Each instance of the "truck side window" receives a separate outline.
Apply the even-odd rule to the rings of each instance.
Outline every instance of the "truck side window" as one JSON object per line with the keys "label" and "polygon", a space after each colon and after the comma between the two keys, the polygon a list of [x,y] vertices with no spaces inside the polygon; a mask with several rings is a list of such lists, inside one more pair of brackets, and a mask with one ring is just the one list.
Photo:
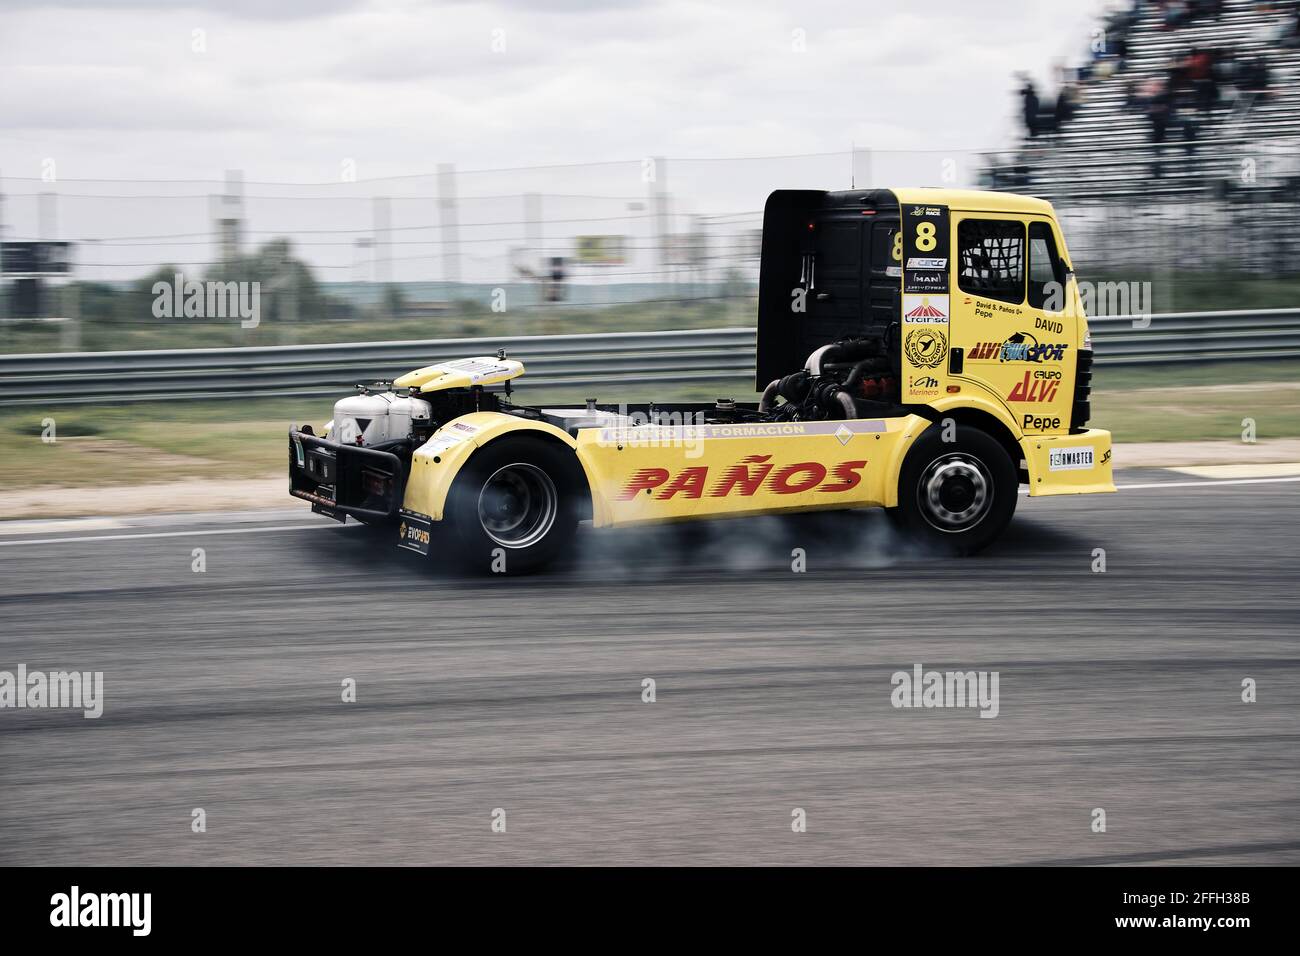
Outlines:
{"label": "truck side window", "polygon": [[[1041,309],[1050,304],[1055,307],[1050,311],[1062,311],[1064,307],[1065,268],[1057,252],[1053,235],[1048,223],[1034,222],[1029,225],[1029,257],[1028,302],[1032,308]],[[1057,283],[1054,290],[1048,290],[1049,283]]]}
{"label": "truck side window", "polygon": [[1013,303],[1023,303],[1025,286],[1024,265],[1025,228],[1021,222],[1001,220],[962,219],[958,227],[959,286],[962,291],[982,297]]}
{"label": "truck side window", "polygon": [[901,240],[896,243],[895,238],[901,228],[897,222],[889,223],[873,223],[871,258],[871,272],[882,275],[889,274],[889,269],[893,269],[892,276],[897,277],[901,275]]}

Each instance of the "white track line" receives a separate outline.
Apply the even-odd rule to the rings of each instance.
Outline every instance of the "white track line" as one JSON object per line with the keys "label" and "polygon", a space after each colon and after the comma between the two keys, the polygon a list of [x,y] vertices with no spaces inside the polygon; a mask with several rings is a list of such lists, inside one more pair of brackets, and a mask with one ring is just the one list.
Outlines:
{"label": "white track line", "polygon": [[307,530],[320,530],[326,528],[358,528],[361,524],[342,525],[333,523],[328,525],[306,524],[233,529],[218,529],[82,536],[57,538],[31,539],[12,541],[0,541],[0,547],[117,540],[201,536],[243,534]]}
{"label": "white track line", "polygon": [[1178,488],[1277,483],[1300,482],[1300,476],[1290,476],[1288,477],[1231,479],[1159,482],[1117,486],[1117,490],[1135,490],[1159,488]]}

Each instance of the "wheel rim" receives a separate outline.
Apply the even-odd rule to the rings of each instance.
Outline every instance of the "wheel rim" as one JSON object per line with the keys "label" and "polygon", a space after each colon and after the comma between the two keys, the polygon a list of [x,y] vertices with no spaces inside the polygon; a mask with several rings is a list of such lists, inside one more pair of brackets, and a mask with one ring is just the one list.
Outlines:
{"label": "wheel rim", "polygon": [[514,549],[526,548],[540,541],[554,525],[558,511],[558,494],[552,480],[543,470],[532,464],[514,463],[498,469],[486,480],[479,494],[477,510],[481,527],[490,539],[501,546]]}
{"label": "wheel rim", "polygon": [[993,499],[991,475],[982,461],[968,454],[954,453],[937,458],[926,467],[918,486],[918,504],[922,514],[930,525],[940,531],[953,533],[967,530],[980,522],[990,511]]}

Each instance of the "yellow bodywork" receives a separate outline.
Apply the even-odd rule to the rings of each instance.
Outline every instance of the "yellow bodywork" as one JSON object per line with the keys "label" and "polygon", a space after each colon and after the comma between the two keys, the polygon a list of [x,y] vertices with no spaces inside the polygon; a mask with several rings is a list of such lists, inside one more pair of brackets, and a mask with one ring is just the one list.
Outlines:
{"label": "yellow bodywork", "polygon": [[[573,449],[591,491],[593,524],[597,527],[788,512],[896,506],[900,472],[909,447],[931,423],[918,415],[837,422],[584,428],[575,438],[553,425],[498,412],[481,412],[462,416],[447,424],[413,455],[403,508],[441,521],[452,484],[475,450],[507,435],[530,434],[548,437]],[[1076,435],[1027,439],[1021,443],[1029,474],[1029,493],[1034,496],[1112,491],[1109,432],[1092,430]],[[1053,450],[1072,454],[1052,459]]]}
{"label": "yellow bodywork", "polygon": [[1059,495],[1116,492],[1112,477],[1111,433],[1100,429],[1089,429],[1081,433],[1062,436],[1041,436],[1022,440],[1029,476],[1029,494],[1034,497]]}
{"label": "yellow bodywork", "polygon": [[404,509],[440,520],[454,479],[476,449],[508,434],[541,434],[573,448],[591,489],[593,524],[598,527],[685,519],[893,505],[896,497],[898,472],[907,448],[929,423],[918,416],[839,422],[664,426],[648,425],[583,428],[573,437],[553,425],[498,412],[482,412],[462,416],[443,427],[414,455],[404,501]]}
{"label": "yellow bodywork", "polygon": [[593,489],[593,522],[596,526],[637,524],[658,521],[880,506],[892,503],[903,452],[929,423],[916,415],[893,418],[829,422],[741,424],[589,429],[578,431],[577,452]]}
{"label": "yellow bodywork", "polygon": [[464,388],[500,384],[522,375],[525,370],[523,364],[515,360],[487,358],[469,358],[440,363],[424,367],[405,374],[394,381],[393,385],[398,388],[418,388],[425,393],[454,388]]}
{"label": "yellow bodywork", "polygon": [[[899,475],[909,448],[931,422],[922,416],[828,422],[582,428],[573,436],[549,423],[498,412],[468,414],[446,424],[414,455],[404,501],[405,509],[440,521],[452,482],[477,448],[510,434],[529,433],[549,437],[573,450],[590,485],[594,525],[612,526],[687,519],[897,505]],[[967,217],[1045,225],[1069,275],[1056,311],[964,293],[954,265],[950,290],[934,295],[903,295],[900,333],[904,340],[902,402],[926,406],[939,417],[976,414],[999,424],[1022,451],[1031,496],[1112,492],[1111,435],[1099,429],[1069,434],[1077,364],[1058,355],[1045,362],[1006,361],[995,345],[1032,339],[1037,349],[1064,349],[1065,358],[1088,342],[1087,322],[1063,238],[1049,202],[1010,194],[959,190],[895,189],[899,203],[947,206],[951,220],[949,249],[934,252],[957,263],[959,225]],[[399,378],[394,385],[425,390],[493,384],[519,375],[523,366],[503,360],[479,359],[430,366]],[[951,349],[961,349],[967,360],[956,374],[942,357]]]}
{"label": "yellow bodywork", "polygon": [[443,426],[413,454],[410,472],[407,480],[403,508],[441,521],[444,515],[444,506],[454,479],[476,449],[508,433],[540,433],[574,448],[576,443],[566,432],[550,424],[496,412],[476,412],[459,417]]}

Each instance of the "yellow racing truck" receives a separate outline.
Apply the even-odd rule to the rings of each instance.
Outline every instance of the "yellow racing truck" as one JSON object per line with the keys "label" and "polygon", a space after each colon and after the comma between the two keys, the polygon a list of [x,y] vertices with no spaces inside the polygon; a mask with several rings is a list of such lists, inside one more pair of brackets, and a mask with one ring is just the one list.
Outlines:
{"label": "yellow racing truck", "polygon": [[583,520],[596,527],[882,506],[911,535],[950,553],[972,554],[996,539],[1011,520],[1022,484],[1031,496],[1113,492],[1110,433],[1087,427],[1092,359],[1090,336],[1066,246],[1051,205],[1043,200],[996,192],[902,188],[838,191],[780,190],[770,194],[764,213],[758,300],[755,402],[534,406],[515,403],[511,384],[525,366],[504,354],[439,362],[342,399],[321,435],[308,426],[290,430],[290,492],[326,516],[391,526],[398,546],[421,554],[452,549],[466,566],[515,573],[536,569],[558,554]]}

